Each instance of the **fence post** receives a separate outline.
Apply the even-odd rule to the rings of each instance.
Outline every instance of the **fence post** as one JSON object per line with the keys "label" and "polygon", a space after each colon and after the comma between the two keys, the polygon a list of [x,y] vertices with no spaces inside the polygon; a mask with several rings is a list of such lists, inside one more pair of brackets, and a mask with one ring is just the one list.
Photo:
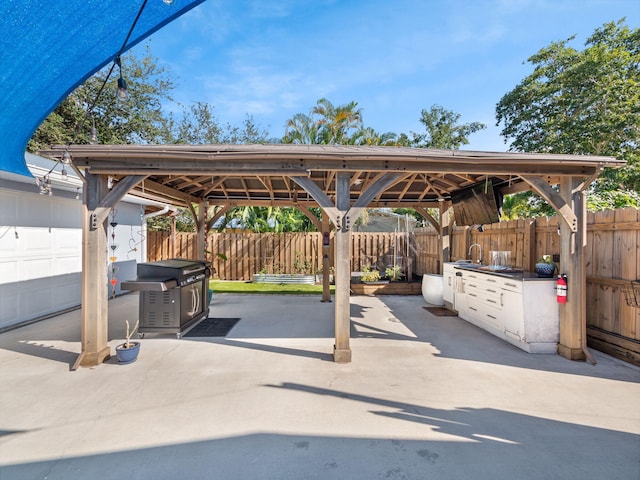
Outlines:
{"label": "fence post", "polygon": [[322,261],[323,289],[321,302],[331,302],[330,287],[330,256],[331,244],[330,233],[331,225],[330,225],[328,216],[323,210],[322,215],[322,236],[321,243]]}
{"label": "fence post", "polygon": [[[465,226],[464,229],[464,242],[463,255],[463,259],[467,259],[469,249],[472,243],[472,231],[470,226]],[[482,263],[482,259],[480,256],[479,261],[479,263]]]}

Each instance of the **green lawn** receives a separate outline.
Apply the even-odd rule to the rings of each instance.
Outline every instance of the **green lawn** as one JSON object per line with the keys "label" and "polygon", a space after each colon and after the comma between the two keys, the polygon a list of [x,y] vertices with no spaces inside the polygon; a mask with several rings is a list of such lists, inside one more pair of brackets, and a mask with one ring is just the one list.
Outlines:
{"label": "green lawn", "polygon": [[[210,280],[209,287],[214,290],[214,293],[230,293],[253,294],[322,294],[322,285],[282,284],[259,283],[236,281],[230,281]],[[332,293],[336,292],[333,284],[330,288]]]}

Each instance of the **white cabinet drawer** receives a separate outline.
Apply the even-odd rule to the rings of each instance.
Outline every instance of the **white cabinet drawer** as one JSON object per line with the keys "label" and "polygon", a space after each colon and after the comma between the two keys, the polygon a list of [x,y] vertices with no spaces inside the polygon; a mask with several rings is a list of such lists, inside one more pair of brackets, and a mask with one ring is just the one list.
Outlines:
{"label": "white cabinet drawer", "polygon": [[501,307],[501,296],[499,290],[491,293],[484,289],[467,288],[467,295],[471,298],[488,304],[495,307]]}
{"label": "white cabinet drawer", "polygon": [[502,332],[504,329],[501,311],[499,307],[495,307],[482,300],[477,300],[473,298],[469,298],[468,305],[468,310],[469,316],[473,317],[474,319],[483,323],[498,331]]}
{"label": "white cabinet drawer", "polygon": [[506,279],[502,278],[504,279],[500,279],[500,284],[501,288],[505,289],[505,290],[517,292],[522,292],[523,290],[523,281],[512,280],[510,279]]}

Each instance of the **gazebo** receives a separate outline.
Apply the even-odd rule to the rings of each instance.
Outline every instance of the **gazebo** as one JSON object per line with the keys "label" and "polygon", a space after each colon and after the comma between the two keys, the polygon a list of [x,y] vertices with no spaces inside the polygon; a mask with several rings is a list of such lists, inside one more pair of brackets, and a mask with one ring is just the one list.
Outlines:
{"label": "gazebo", "polygon": [[[60,146],[43,153],[60,161],[69,161],[84,180],[83,238],[82,351],[76,365],[90,366],[99,364],[110,356],[107,340],[107,298],[103,294],[107,272],[107,219],[112,208],[128,193],[190,208],[196,219],[199,249],[203,257],[205,234],[217,219],[231,208],[242,205],[294,206],[315,219],[308,209],[318,205],[323,211],[322,231],[329,231],[331,223],[335,229],[335,341],[332,354],[337,363],[351,362],[349,297],[350,269],[349,237],[354,221],[365,207],[414,207],[439,231],[441,242],[441,263],[449,260],[449,209],[453,197],[474,186],[485,185],[502,195],[530,189],[540,194],[558,213],[561,219],[561,263],[568,278],[568,303],[560,305],[560,335],[558,354],[573,360],[582,360],[590,356],[586,346],[586,283],[584,257],[586,238],[586,214],[585,191],[605,167],[619,167],[625,162],[609,157],[436,150],[396,147],[267,144],[263,145],[82,145]],[[207,206],[220,206],[215,215],[206,219]],[[427,208],[438,208],[438,219],[428,213]]]}

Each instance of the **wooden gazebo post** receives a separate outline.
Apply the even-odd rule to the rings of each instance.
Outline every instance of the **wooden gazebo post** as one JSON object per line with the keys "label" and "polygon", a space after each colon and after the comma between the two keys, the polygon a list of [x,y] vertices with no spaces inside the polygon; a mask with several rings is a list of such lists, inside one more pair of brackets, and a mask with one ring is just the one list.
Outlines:
{"label": "wooden gazebo post", "polygon": [[339,217],[336,228],[335,243],[336,254],[335,261],[335,283],[336,287],[335,300],[335,332],[334,361],[338,363],[347,363],[351,361],[350,336],[350,299],[351,253],[350,248],[351,220],[349,216],[350,202],[350,182],[351,174],[347,172],[339,172],[336,176],[336,205]]}
{"label": "wooden gazebo post", "polygon": [[72,367],[72,371],[81,366],[96,366],[110,358],[110,349],[108,345],[108,298],[107,293],[108,261],[107,221],[112,208],[124,197],[126,193],[146,176],[134,175],[122,178],[110,191],[108,187],[108,175],[94,175],[85,171],[84,178],[85,186],[84,191],[82,219],[82,308],[81,353]]}
{"label": "wooden gazebo post", "polygon": [[584,192],[580,188],[583,179],[574,177],[562,177],[560,185],[560,194],[562,198],[571,208],[575,216],[576,224],[575,232],[571,230],[565,221],[560,223],[561,244],[560,257],[561,273],[566,273],[568,286],[567,293],[567,303],[559,305],[560,311],[560,320],[558,353],[564,357],[573,360],[583,360],[587,357],[590,362],[596,364],[587,347],[586,334],[586,273],[584,251],[586,244],[586,204]]}
{"label": "wooden gazebo post", "polygon": [[560,233],[561,237],[560,260],[561,273],[567,274],[567,302],[559,305],[559,335],[558,352],[561,356],[573,360],[583,360],[587,358],[592,364],[596,363],[587,347],[586,330],[586,271],[584,253],[584,249],[586,245],[586,204],[584,190],[591,182],[592,178],[588,178],[572,176],[561,176],[560,181],[560,194],[553,190],[545,180],[539,177],[526,176],[520,176],[557,211],[560,219]]}
{"label": "wooden gazebo post", "polygon": [[72,369],[76,370],[78,366],[96,366],[110,358],[110,349],[108,345],[108,316],[107,277],[108,273],[107,252],[108,245],[107,234],[107,220],[110,209],[101,221],[97,218],[95,211],[108,192],[107,185],[107,176],[86,173],[83,205],[82,224],[82,294],[81,315],[82,319],[81,340],[81,352]]}

